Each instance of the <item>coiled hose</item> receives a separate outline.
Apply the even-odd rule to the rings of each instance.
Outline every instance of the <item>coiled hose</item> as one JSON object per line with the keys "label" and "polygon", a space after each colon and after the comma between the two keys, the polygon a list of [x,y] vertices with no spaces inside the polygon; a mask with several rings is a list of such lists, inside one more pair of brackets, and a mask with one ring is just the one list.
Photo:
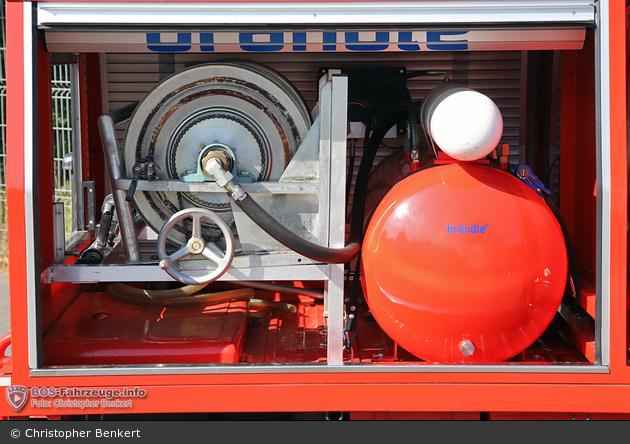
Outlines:
{"label": "coiled hose", "polygon": [[208,285],[190,285],[176,289],[164,290],[149,290],[141,289],[120,283],[115,283],[107,286],[105,290],[108,295],[117,301],[134,305],[157,306],[179,306],[202,305],[212,305],[239,300],[249,300],[249,307],[256,308],[275,309],[292,313],[297,313],[297,307],[293,304],[255,299],[255,290],[251,288],[246,288],[209,293],[194,294]]}

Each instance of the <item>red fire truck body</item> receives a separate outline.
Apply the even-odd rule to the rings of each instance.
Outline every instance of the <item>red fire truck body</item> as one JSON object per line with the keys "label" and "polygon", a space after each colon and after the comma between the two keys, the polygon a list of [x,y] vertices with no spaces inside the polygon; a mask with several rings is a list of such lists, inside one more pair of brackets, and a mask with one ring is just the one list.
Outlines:
{"label": "red fire truck body", "polygon": [[[302,419],[305,413],[356,419],[630,419],[630,368],[628,362],[628,267],[627,53],[626,6],[621,0],[493,1],[203,2],[11,1],[7,1],[7,189],[10,268],[11,333],[2,340],[0,369],[8,400],[0,402],[1,416],[62,418],[90,414],[281,412]],[[72,173],[73,207],[70,222],[54,197],[55,175],[50,68],[69,60],[74,68],[73,154],[67,159]]]}

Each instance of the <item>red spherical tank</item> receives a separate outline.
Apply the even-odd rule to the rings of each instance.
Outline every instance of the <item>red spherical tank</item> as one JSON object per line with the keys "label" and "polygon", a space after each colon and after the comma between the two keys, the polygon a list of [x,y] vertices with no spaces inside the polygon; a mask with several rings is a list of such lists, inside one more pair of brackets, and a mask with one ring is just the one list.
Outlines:
{"label": "red spherical tank", "polygon": [[500,362],[515,356],[534,342],[550,324],[560,304],[567,279],[567,254],[561,227],[544,200],[520,180],[505,171],[484,165],[453,164],[426,168],[404,179],[394,186],[377,208],[368,226],[362,250],[362,283],[370,310],[379,325],[400,346],[425,361],[438,362]]}

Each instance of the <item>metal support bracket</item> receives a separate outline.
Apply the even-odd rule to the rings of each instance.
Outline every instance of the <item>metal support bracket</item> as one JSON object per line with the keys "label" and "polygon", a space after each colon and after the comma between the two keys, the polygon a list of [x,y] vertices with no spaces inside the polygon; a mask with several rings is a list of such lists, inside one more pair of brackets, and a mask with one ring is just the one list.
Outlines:
{"label": "metal support bracket", "polygon": [[95,181],[82,181],[82,190],[87,190],[87,201],[88,221],[87,219],[88,230],[91,231],[95,230],[96,225],[95,220],[96,216],[95,209]]}
{"label": "metal support bracket", "polygon": [[61,263],[65,258],[65,210],[63,202],[55,202],[53,205],[53,221],[54,243],[54,258],[57,263]]}

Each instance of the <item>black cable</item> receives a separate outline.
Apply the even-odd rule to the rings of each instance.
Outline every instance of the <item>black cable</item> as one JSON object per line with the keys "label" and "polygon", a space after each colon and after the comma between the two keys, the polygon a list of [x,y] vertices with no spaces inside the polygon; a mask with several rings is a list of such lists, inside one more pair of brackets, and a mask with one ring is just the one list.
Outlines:
{"label": "black cable", "polygon": [[550,185],[551,177],[555,164],[560,160],[560,156],[558,155],[557,155],[549,168],[547,176],[545,183],[545,187],[546,185],[547,189],[550,189]]}
{"label": "black cable", "polygon": [[348,299],[348,314],[344,329],[347,331],[355,331],[356,329],[358,314],[358,299],[359,291],[361,286],[359,277],[361,272],[361,254],[359,253],[355,267],[352,284]]}
{"label": "black cable", "polygon": [[573,289],[575,292],[575,298],[577,303],[580,304],[581,294],[581,285],[579,265],[566,224],[560,211],[551,197],[545,193],[542,193],[543,198],[555,216],[562,230],[566,246],[568,262],[569,264],[569,277],[573,284]]}
{"label": "black cable", "polygon": [[403,76],[403,79],[407,80],[416,77],[422,76],[426,76],[430,73],[428,72],[430,71],[424,70],[420,71],[416,71],[408,73]]}
{"label": "black cable", "polygon": [[398,147],[390,146],[387,145],[383,142],[382,141],[380,145],[385,148],[392,150],[399,150],[405,148],[401,145],[397,146]]}
{"label": "black cable", "polygon": [[387,120],[379,125],[365,147],[357,175],[357,179],[355,185],[350,232],[351,239],[355,235],[359,234],[360,239],[362,240],[363,234],[365,203],[369,179],[375,157],[382,140],[385,135],[393,125],[402,119],[406,113],[404,109],[389,115]]}
{"label": "black cable", "polygon": [[353,141],[351,144],[351,150],[348,162],[348,169],[346,181],[346,201],[345,199],[346,205],[349,202],[350,192],[352,184],[352,179],[354,171],[355,163],[355,144]]}
{"label": "black cable", "polygon": [[[381,95],[373,108],[373,111],[378,108],[378,104],[388,90],[395,87],[402,95],[404,100],[407,112],[407,118],[410,128],[411,150],[418,150],[418,143],[419,139],[418,132],[418,120],[410,93],[403,80],[396,78],[390,78],[379,82],[358,82],[361,86],[374,89],[387,88]],[[366,135],[369,135],[368,129],[368,125],[366,125]],[[398,122],[394,122],[387,129],[388,129]]]}

